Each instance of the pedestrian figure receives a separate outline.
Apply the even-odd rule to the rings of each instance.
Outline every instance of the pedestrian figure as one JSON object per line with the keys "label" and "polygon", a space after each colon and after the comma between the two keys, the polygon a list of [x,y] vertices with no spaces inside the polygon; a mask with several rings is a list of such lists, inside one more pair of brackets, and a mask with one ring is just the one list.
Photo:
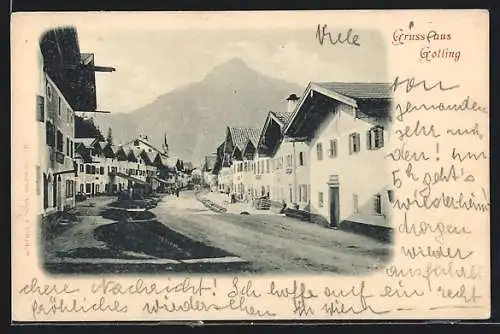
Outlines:
{"label": "pedestrian figure", "polygon": [[280,211],[280,212],[282,215],[285,211],[287,207],[285,200],[282,200],[282,207]]}
{"label": "pedestrian figure", "polygon": [[176,196],[179,197],[180,191],[178,187],[176,190]]}

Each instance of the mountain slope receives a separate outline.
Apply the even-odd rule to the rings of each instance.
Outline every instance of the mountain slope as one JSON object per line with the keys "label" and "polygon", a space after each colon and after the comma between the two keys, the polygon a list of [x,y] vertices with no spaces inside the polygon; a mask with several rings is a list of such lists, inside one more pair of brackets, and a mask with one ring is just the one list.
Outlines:
{"label": "mountain slope", "polygon": [[96,116],[96,120],[102,129],[112,128],[115,143],[125,142],[134,136],[141,134],[147,135],[154,144],[159,145],[163,142],[164,134],[166,134],[171,153],[187,161],[191,161],[196,165],[208,154],[212,153],[224,138],[225,126],[259,127],[263,126],[268,110],[285,111],[287,107],[285,99],[292,93],[301,94],[304,89],[297,85],[263,75],[252,69],[239,59],[234,59],[216,67],[201,81],[176,89],[161,96],[151,103],[130,113],[108,114]]}

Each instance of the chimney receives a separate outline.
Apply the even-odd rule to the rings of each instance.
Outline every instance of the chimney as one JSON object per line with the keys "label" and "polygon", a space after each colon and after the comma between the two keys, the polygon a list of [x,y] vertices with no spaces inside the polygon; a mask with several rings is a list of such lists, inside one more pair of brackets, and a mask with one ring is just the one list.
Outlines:
{"label": "chimney", "polygon": [[287,112],[292,113],[294,110],[298,102],[299,98],[296,94],[291,94],[286,100],[288,101],[287,106]]}

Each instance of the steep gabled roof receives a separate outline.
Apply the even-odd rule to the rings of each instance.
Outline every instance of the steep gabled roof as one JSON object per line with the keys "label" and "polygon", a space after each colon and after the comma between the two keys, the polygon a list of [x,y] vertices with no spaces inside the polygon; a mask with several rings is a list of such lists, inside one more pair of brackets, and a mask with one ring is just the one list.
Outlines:
{"label": "steep gabled roof", "polygon": [[[277,149],[282,141],[285,128],[293,117],[293,113],[287,112],[280,112],[270,111],[267,116],[263,129],[260,135],[259,141],[257,147],[260,152],[264,152],[267,154],[273,154]],[[274,132],[268,132],[273,128]]]}
{"label": "steep gabled roof", "polygon": [[249,139],[253,141],[253,142],[257,142],[260,135],[260,129],[255,128],[233,127],[229,127],[229,129],[230,135],[233,141],[234,146],[238,147],[241,150],[243,150],[246,143]]}
{"label": "steep gabled roof", "polygon": [[256,145],[254,142],[250,140],[248,140],[243,150],[242,151],[242,156],[244,159],[248,157],[250,153],[249,154],[249,149],[253,149],[254,151],[254,153],[258,145],[258,140]]}
{"label": "steep gabled roof", "polygon": [[147,156],[150,162],[153,163],[158,155],[160,155],[159,153],[154,151],[152,152],[145,152],[144,150],[144,152]]}
{"label": "steep gabled roof", "polygon": [[271,112],[280,123],[283,128],[286,127],[286,126],[291,119],[293,115],[293,113],[289,112],[279,112],[271,111]]}
{"label": "steep gabled roof", "polygon": [[340,104],[346,105],[356,113],[356,118],[390,119],[389,109],[392,98],[391,84],[387,83],[361,83],[319,82],[321,83],[310,82],[301,98],[297,104],[292,117],[286,126],[284,130],[287,136],[298,138],[310,138],[313,134],[315,129],[326,119],[328,112],[325,108],[318,108],[314,107],[315,103],[325,103],[333,105]]}
{"label": "steep gabled roof", "polygon": [[92,148],[95,143],[99,141],[98,140],[97,138],[75,138],[74,141],[75,144],[80,144],[84,146],[82,147],[88,148]]}
{"label": "steep gabled roof", "polygon": [[369,83],[325,82],[314,82],[313,84],[315,85],[331,91],[334,91],[345,96],[356,99],[391,99],[393,94],[392,95],[391,84],[387,83]]}

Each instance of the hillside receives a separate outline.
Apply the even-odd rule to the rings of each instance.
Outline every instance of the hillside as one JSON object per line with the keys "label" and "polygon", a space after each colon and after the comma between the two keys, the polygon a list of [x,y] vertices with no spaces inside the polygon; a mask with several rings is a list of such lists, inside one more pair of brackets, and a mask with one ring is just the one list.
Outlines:
{"label": "hillside", "polygon": [[215,151],[217,146],[224,138],[225,126],[261,127],[269,110],[282,111],[286,110],[286,99],[291,92],[300,95],[304,88],[294,84],[266,76],[250,68],[241,59],[234,59],[216,67],[201,81],[180,87],[161,96],[151,103],[130,113],[103,114],[94,117],[102,130],[111,126],[115,143],[124,142],[141,133],[147,135],[153,143],[159,145],[163,142],[164,134],[166,134],[171,152],[186,161],[191,161],[196,165],[208,154]]}

